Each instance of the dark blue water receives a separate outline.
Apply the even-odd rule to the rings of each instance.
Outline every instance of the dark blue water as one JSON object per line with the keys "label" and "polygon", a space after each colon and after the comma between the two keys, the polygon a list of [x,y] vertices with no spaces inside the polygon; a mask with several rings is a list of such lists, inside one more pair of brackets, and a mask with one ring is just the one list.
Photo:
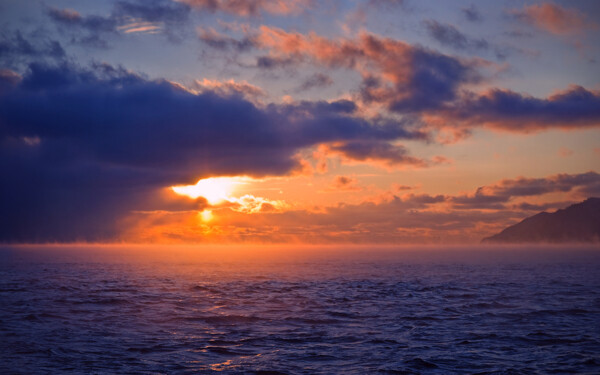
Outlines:
{"label": "dark blue water", "polygon": [[310,249],[272,248],[265,250],[250,249],[54,247],[38,248],[0,248],[0,374],[115,373],[148,374],[224,373],[229,374],[537,374],[557,373],[600,374],[600,248],[526,248]]}

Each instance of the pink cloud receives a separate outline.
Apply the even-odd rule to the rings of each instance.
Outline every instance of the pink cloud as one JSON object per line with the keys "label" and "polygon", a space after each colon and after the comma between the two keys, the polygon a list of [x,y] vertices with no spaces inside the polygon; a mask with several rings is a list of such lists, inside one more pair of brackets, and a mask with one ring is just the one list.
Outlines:
{"label": "pink cloud", "polygon": [[538,28],[547,32],[558,35],[564,35],[580,33],[588,29],[597,29],[597,24],[587,20],[586,16],[577,10],[566,8],[550,3],[545,3],[541,4],[537,4],[525,7],[521,10],[514,10],[510,12],[525,22],[529,23]]}

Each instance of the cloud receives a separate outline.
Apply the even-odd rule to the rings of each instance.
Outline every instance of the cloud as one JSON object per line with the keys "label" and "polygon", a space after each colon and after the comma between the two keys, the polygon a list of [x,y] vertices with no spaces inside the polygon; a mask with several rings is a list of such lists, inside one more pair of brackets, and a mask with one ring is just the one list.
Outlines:
{"label": "cloud", "polygon": [[11,178],[1,186],[0,211],[6,213],[0,223],[0,239],[24,241],[66,241],[78,239],[93,240],[111,238],[119,231],[117,220],[132,210],[154,210],[147,202],[154,202],[156,193],[168,186],[191,183],[204,176],[221,175],[242,175],[257,176],[290,174],[303,167],[297,155],[300,150],[323,144],[343,143],[356,140],[390,142],[401,139],[423,139],[423,134],[409,130],[409,123],[382,119],[367,120],[360,117],[353,102],[345,100],[330,102],[303,102],[258,106],[237,94],[231,95],[221,87],[196,93],[164,80],[150,80],[121,68],[103,64],[84,69],[65,64],[54,65],[32,64],[20,80],[6,73],[8,85],[0,96],[0,173]]}
{"label": "cloud", "polygon": [[366,105],[380,104],[390,112],[416,117],[433,128],[446,129],[459,138],[469,134],[470,129],[483,126],[493,129],[524,133],[528,133],[555,128],[567,130],[599,126],[600,122],[599,92],[575,85],[546,98],[539,98],[512,91],[492,88],[482,93],[471,92],[468,87],[486,82],[490,77],[486,69],[499,70],[498,66],[488,61],[480,59],[463,59],[394,39],[381,37],[363,32],[353,39],[340,38],[336,39],[325,38],[315,33],[302,34],[262,25],[254,37],[257,47],[269,51],[269,55],[259,58],[258,64],[270,69],[279,66],[287,66],[309,63],[332,69],[351,69],[360,73],[362,79],[359,89],[360,100]]}
{"label": "cloud", "polygon": [[[150,217],[134,218],[144,223],[128,234],[127,240],[140,241],[165,241],[170,239],[175,242],[226,242],[249,241],[267,242],[352,243],[421,243],[478,242],[481,238],[498,231],[508,223],[512,223],[524,217],[524,212],[501,211],[497,212],[469,211],[436,211],[429,208],[443,200],[443,196],[438,197],[416,196],[399,197],[394,196],[382,201],[353,204],[341,204],[314,211],[302,209],[294,209],[277,212],[253,215],[250,221],[245,214],[226,210],[216,213],[216,222],[202,228],[204,235],[198,236],[198,224],[189,225],[191,214],[173,217],[169,225],[157,226]],[[143,228],[156,228],[151,233]],[[140,236],[140,226],[144,237]]]}
{"label": "cloud", "polygon": [[307,78],[298,88],[296,88],[295,92],[301,92],[309,90],[316,88],[322,88],[330,86],[333,84],[333,80],[328,76],[324,74],[320,73],[315,73]]}
{"label": "cloud", "polygon": [[266,97],[266,93],[260,87],[250,84],[245,81],[237,82],[232,79],[226,81],[210,80],[205,78],[202,80],[194,80],[193,88],[199,92],[211,92],[223,96],[234,96],[238,95],[250,101],[256,101],[262,98]]}
{"label": "cloud", "polygon": [[108,42],[101,37],[106,34],[114,34],[118,33],[117,27],[119,24],[117,18],[110,16],[99,16],[97,15],[83,16],[77,11],[70,9],[63,9],[49,8],[47,12],[48,16],[64,31],[71,32],[73,36],[71,42],[95,48],[108,48]]}
{"label": "cloud", "polygon": [[[224,242],[248,241],[271,242],[300,242],[323,243],[332,242],[371,243],[426,242],[430,243],[475,242],[521,220],[536,211],[566,207],[581,198],[580,194],[591,189],[598,189],[600,177],[595,171],[578,174],[560,174],[537,178],[526,178],[506,179],[484,186],[469,194],[455,195],[406,194],[399,196],[392,194],[354,204],[340,204],[312,209],[289,206],[284,209],[254,215],[250,218],[243,213],[227,209],[215,211],[215,221],[202,227],[202,236],[198,235],[198,224],[194,217],[195,213],[183,213],[171,217],[171,221],[166,225],[162,214],[153,219],[151,215],[133,218],[134,222],[141,223],[128,233],[126,239],[137,241],[146,241],[150,239],[157,241]],[[342,189],[354,185],[356,179],[346,176],[337,176],[329,188]],[[537,195],[554,193],[558,191],[564,193],[572,200],[549,201]],[[536,197],[525,202],[520,199]]]}
{"label": "cloud", "polygon": [[308,8],[312,7],[314,1],[310,0],[174,0],[187,5],[197,10],[209,12],[213,13],[218,12],[223,12],[245,17],[258,16],[264,13],[276,15],[281,15],[298,14]]}
{"label": "cloud", "polygon": [[13,88],[21,81],[22,77],[17,73],[9,69],[0,69],[0,95],[5,92]]}
{"label": "cloud", "polygon": [[577,10],[562,7],[558,5],[550,3],[544,3],[527,6],[520,10],[511,10],[509,13],[513,15],[523,22],[529,24],[547,32],[558,35],[565,35],[581,33],[587,30],[596,30],[598,26],[595,22],[589,21],[585,15]]}
{"label": "cloud", "polygon": [[466,19],[467,20],[471,22],[481,22],[483,19],[483,17],[476,6],[472,3],[469,7],[465,7],[461,9],[461,10],[463,14]]}
{"label": "cloud", "polygon": [[551,193],[573,193],[574,198],[579,199],[597,195],[600,193],[600,174],[591,171],[579,174],[561,174],[553,175],[542,178],[529,178],[521,177],[514,179],[508,179],[502,180],[495,184],[481,187],[473,193],[449,198],[455,208],[464,209],[482,208],[489,209],[500,209],[504,208],[504,204],[515,198],[538,196]]}
{"label": "cloud", "polygon": [[259,56],[257,59],[256,66],[261,69],[270,70],[276,68],[280,68],[289,67],[297,64],[299,60],[289,57],[285,58],[281,57],[263,56]]}
{"label": "cloud", "polygon": [[292,33],[276,28],[261,26],[256,41],[259,47],[270,50],[269,58],[275,61],[284,61],[288,64],[310,61],[332,68],[356,69],[362,75],[361,96],[366,103],[383,103],[392,111],[405,113],[422,111],[431,108],[436,108],[445,102],[455,99],[458,89],[462,84],[478,82],[481,78],[477,68],[481,64],[481,60],[465,60],[449,56],[424,48],[389,38],[384,38],[363,32],[355,39],[328,39],[311,32],[307,35]]}
{"label": "cloud", "polygon": [[115,9],[114,13],[144,20],[153,23],[164,23],[175,26],[184,24],[189,18],[190,8],[186,5],[177,3],[169,0],[139,0],[137,1],[118,1],[115,5]]}
{"label": "cloud", "polygon": [[453,25],[440,23],[434,20],[425,20],[423,23],[425,26],[429,35],[441,44],[457,50],[487,50],[489,46],[488,42],[483,39],[479,39],[469,38],[455,27]]}
{"label": "cloud", "polygon": [[326,190],[330,192],[345,191],[360,191],[363,189],[358,185],[358,181],[355,177],[341,176],[336,176]]}
{"label": "cloud", "polygon": [[600,91],[591,91],[579,86],[573,86],[568,89],[557,93],[546,98],[538,98],[521,94],[508,90],[492,89],[480,95],[474,94],[468,94],[440,111],[440,119],[441,123],[450,122],[459,123],[466,127],[487,126],[492,128],[522,133],[528,133],[555,128],[566,130],[600,126]]}
{"label": "cloud", "polygon": [[250,49],[256,45],[252,38],[248,37],[238,40],[218,32],[212,28],[199,27],[196,29],[199,40],[210,47],[221,50],[232,49],[236,51],[245,51]]}
{"label": "cloud", "polygon": [[[423,208],[428,205],[440,203],[447,201],[447,197],[441,194],[433,196],[428,194],[407,194],[402,197],[403,202],[409,202],[412,204],[417,204],[419,208]],[[417,206],[413,206],[412,208],[417,208]]]}
{"label": "cloud", "polygon": [[394,189],[392,190],[396,191],[401,192],[401,191],[410,190],[416,189],[416,187],[414,186],[398,184],[393,184]]}
{"label": "cloud", "polygon": [[233,211],[248,214],[268,213],[281,212],[285,210],[289,205],[283,201],[279,200],[271,200],[261,197],[256,197],[252,195],[245,195],[239,198],[232,198],[228,206]]}
{"label": "cloud", "polygon": [[62,9],[50,8],[48,11],[48,16],[54,21],[62,25],[72,27],[77,27],[88,30],[92,33],[115,32],[117,25],[117,20],[112,17],[104,17],[95,15],[83,16],[77,11],[70,9]]}
{"label": "cloud", "polygon": [[26,38],[19,30],[12,32],[4,31],[0,33],[0,62],[4,68],[10,67],[17,68],[33,60],[43,61],[49,59],[55,61],[61,61],[67,56],[62,46],[58,41],[42,37],[32,38]]}
{"label": "cloud", "polygon": [[156,34],[162,32],[162,27],[160,24],[147,22],[137,22],[137,21],[117,27],[117,29],[125,34],[139,33],[144,34]]}
{"label": "cloud", "polygon": [[400,145],[395,145],[384,141],[374,140],[367,141],[359,140],[337,144],[330,146],[331,151],[339,153],[345,157],[355,161],[379,162],[388,167],[406,166],[421,168],[425,167],[429,164],[425,160],[409,155],[408,150]]}
{"label": "cloud", "polygon": [[403,6],[408,2],[405,0],[369,0],[368,3],[372,6]]}
{"label": "cloud", "polygon": [[538,212],[550,210],[554,210],[564,208],[576,202],[572,201],[568,201],[564,202],[562,201],[560,202],[553,202],[541,204],[532,204],[524,202],[510,206],[510,208],[514,210],[531,211]]}
{"label": "cloud", "polygon": [[510,53],[518,53],[526,55],[535,55],[535,52],[528,50],[505,45],[497,45],[482,38],[475,38],[467,36],[451,24],[446,24],[430,19],[422,22],[431,38],[435,40],[440,44],[444,46],[461,52],[468,51],[480,52],[491,51],[498,60],[505,60]]}
{"label": "cloud", "polygon": [[117,1],[108,15],[82,15],[77,10],[67,9],[48,8],[47,13],[51,20],[64,32],[69,33],[72,37],[72,42],[94,48],[108,48],[109,44],[105,37],[119,35],[119,33],[127,34],[142,33],[150,34],[163,33],[172,41],[180,41],[181,28],[188,22],[190,9],[187,5],[175,3],[170,0],[134,0],[132,1]]}

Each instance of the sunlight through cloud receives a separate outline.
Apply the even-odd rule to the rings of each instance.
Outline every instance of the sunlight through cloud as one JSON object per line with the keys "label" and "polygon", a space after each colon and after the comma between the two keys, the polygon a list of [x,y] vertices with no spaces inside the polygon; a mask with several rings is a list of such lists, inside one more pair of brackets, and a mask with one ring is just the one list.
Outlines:
{"label": "sunlight through cloud", "polygon": [[[291,206],[285,202],[280,200],[271,200],[263,197],[259,197],[249,194],[245,194],[242,196],[234,196],[239,185],[245,185],[258,180],[247,177],[212,177],[199,180],[195,185],[179,186],[174,186],[170,188],[177,194],[186,196],[192,199],[196,199],[200,197],[204,197],[210,205],[215,206],[223,204],[233,211],[251,214],[262,212],[275,212],[283,210]],[[213,218],[212,211],[204,210],[199,215],[203,221],[209,221]]]}
{"label": "sunlight through cloud", "polygon": [[231,200],[230,196],[238,185],[246,183],[247,178],[239,177],[213,177],[199,180],[195,185],[179,186],[173,186],[171,189],[176,193],[180,195],[184,195],[194,199],[200,197],[204,197],[209,203],[213,205]]}

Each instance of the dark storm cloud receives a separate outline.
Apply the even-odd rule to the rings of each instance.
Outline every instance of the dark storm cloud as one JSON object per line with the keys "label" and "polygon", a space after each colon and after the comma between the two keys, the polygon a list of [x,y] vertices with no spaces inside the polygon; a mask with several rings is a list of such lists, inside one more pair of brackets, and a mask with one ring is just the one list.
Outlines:
{"label": "dark storm cloud", "polygon": [[351,101],[323,102],[307,102],[259,107],[238,95],[223,96],[207,91],[195,95],[170,82],[149,80],[120,68],[104,65],[83,69],[64,64],[56,66],[32,64],[21,80],[6,74],[9,88],[0,95],[0,171],[4,177],[0,189],[0,239],[21,241],[70,240],[98,240],[113,237],[118,230],[117,219],[133,209],[153,209],[142,204],[152,201],[157,190],[172,185],[194,183],[198,178],[211,175],[284,175],[302,167],[296,155],[300,149],[323,143],[371,140],[383,142],[406,138],[423,138],[422,134],[411,132],[401,123],[383,120],[367,121],[356,115],[356,105]]}
{"label": "dark storm cloud", "polygon": [[425,20],[423,23],[430,36],[441,44],[457,50],[487,50],[489,46],[488,42],[483,39],[477,39],[471,38],[462,33],[453,25],[440,23],[434,20]]}

